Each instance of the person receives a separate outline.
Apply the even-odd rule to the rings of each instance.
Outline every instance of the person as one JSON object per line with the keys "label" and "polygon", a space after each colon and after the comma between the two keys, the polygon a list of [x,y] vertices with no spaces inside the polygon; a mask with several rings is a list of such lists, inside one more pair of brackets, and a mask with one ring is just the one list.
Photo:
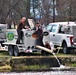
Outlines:
{"label": "person", "polygon": [[36,31],[35,31],[38,37],[37,37],[36,41],[36,45],[44,46],[43,45],[42,39],[43,37],[43,31],[40,23],[38,21],[36,24]]}
{"label": "person", "polygon": [[42,37],[43,32],[41,24],[37,22],[36,25],[36,31],[38,32],[38,36],[41,37]]}
{"label": "person", "polygon": [[25,26],[26,17],[22,17],[22,19],[21,19],[19,24],[17,28],[18,37],[16,43],[16,44],[20,44],[20,40],[22,39],[22,34],[21,36],[22,31],[21,30],[26,27]]}

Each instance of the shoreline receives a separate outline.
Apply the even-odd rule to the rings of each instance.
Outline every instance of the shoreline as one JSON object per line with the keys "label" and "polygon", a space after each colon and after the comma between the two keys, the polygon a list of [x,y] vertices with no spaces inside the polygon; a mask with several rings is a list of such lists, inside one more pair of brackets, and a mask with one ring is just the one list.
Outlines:
{"label": "shoreline", "polygon": [[[54,56],[23,56],[17,57],[5,56],[7,57],[4,56],[2,57],[0,57],[0,72],[17,72],[32,71],[58,71],[56,70],[60,71],[58,70],[63,71],[72,71],[70,70],[76,71],[76,56],[57,56],[57,57],[62,65],[66,67],[64,67],[60,68],[58,63]],[[75,64],[75,66],[72,66],[72,64]]]}

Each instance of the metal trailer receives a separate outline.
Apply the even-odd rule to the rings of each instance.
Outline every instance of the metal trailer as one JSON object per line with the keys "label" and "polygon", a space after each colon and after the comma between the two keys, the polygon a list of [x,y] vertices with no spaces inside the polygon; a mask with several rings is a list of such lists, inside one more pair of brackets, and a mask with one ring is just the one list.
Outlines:
{"label": "metal trailer", "polygon": [[[17,30],[16,29],[7,29],[7,31],[6,31],[6,42],[2,43],[3,45],[5,45],[6,50],[8,51],[9,55],[13,56],[14,55],[14,56],[18,56],[20,52],[25,52],[25,53],[32,53],[32,52],[42,52],[43,53],[43,51],[41,51],[39,48],[36,48],[37,45],[39,45],[38,43],[40,42],[41,45],[42,42],[38,40],[37,42],[37,39],[32,36],[33,33],[35,32],[35,30],[33,30],[33,29],[35,26],[34,26],[34,23],[32,19],[30,19],[28,20],[31,30],[26,30],[26,29],[23,29],[22,32],[24,34],[22,35],[22,40],[20,40],[21,44],[16,44],[17,38],[18,37]],[[44,52],[45,52],[45,51]]]}
{"label": "metal trailer", "polygon": [[[18,37],[17,30],[15,29],[8,29],[6,33],[6,39],[7,41],[1,44],[5,45],[5,46],[1,48],[4,48],[4,50],[8,51],[9,55],[12,56],[18,56],[20,52],[29,53],[36,52],[40,52],[45,55],[49,55],[48,54],[53,52],[49,49],[42,47],[41,44],[42,42],[33,37],[32,34],[36,31],[32,30],[29,30],[23,29],[22,33],[23,31],[22,41],[21,39],[21,44],[16,44],[17,38]],[[44,38],[43,40],[43,44],[45,44],[44,40],[45,41],[50,41],[45,39],[47,38]],[[40,46],[39,44],[40,41]]]}
{"label": "metal trailer", "polygon": [[32,35],[34,32],[34,30],[29,30],[23,29],[23,34],[21,42],[21,44],[16,44],[18,34],[17,36],[17,30],[15,29],[8,29],[6,33],[6,38],[7,42],[2,43],[8,47],[8,51],[9,55],[14,56],[12,55],[17,56],[19,56],[17,55],[21,52],[29,53],[39,51],[41,51],[35,48],[36,44],[36,38],[33,38]]}

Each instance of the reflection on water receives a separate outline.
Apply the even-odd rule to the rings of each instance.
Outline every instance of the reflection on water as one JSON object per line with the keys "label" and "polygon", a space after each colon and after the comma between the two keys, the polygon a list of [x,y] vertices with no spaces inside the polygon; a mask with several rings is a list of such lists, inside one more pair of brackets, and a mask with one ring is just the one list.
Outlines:
{"label": "reflection on water", "polygon": [[17,73],[13,72],[9,73],[0,73],[0,75],[76,75],[76,71],[47,71],[49,72],[45,71],[47,72],[23,72]]}

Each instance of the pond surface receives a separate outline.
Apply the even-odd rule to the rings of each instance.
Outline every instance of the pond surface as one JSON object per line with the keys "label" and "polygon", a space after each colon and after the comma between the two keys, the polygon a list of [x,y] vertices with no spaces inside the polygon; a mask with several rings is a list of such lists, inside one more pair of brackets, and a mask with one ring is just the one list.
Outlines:
{"label": "pond surface", "polygon": [[76,71],[47,71],[45,72],[18,72],[20,73],[16,72],[4,73],[0,73],[0,75],[76,75]]}

